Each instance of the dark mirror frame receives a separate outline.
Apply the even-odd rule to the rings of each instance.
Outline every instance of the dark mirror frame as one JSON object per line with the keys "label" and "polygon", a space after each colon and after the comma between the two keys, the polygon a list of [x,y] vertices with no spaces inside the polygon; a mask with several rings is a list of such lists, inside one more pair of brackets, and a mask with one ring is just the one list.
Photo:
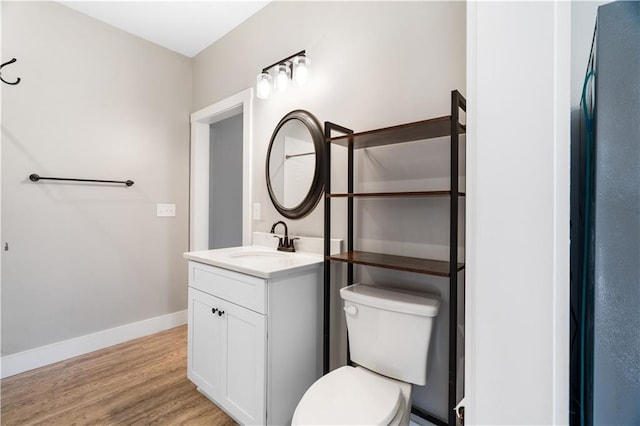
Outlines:
{"label": "dark mirror frame", "polygon": [[[315,116],[309,112],[304,110],[294,110],[285,115],[276,126],[272,134],[268,149],[266,161],[266,179],[268,191],[271,200],[277,211],[285,217],[289,219],[299,219],[304,217],[311,213],[318,204],[324,189],[323,169],[324,151],[324,136],[321,125]],[[280,203],[274,193],[272,187],[269,174],[269,167],[272,148],[277,135],[281,128],[290,120],[299,120],[308,129],[313,141],[315,152],[315,167],[314,174],[311,185],[307,194],[300,204],[291,208],[287,208]]]}

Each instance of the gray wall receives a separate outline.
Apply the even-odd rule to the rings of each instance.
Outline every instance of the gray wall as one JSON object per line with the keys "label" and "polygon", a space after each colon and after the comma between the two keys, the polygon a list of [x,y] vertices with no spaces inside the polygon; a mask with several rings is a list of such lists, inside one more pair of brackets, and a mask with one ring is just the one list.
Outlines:
{"label": "gray wall", "polygon": [[[457,89],[465,93],[466,64],[465,60],[466,8],[464,2],[273,2],[226,36],[197,55],[193,62],[194,89],[193,108],[197,110],[255,85],[255,78],[263,67],[305,48],[311,60],[311,76],[308,86],[291,88],[286,94],[254,102],[253,147],[253,202],[262,204],[262,221],[253,221],[253,230],[267,232],[275,221],[283,219],[272,205],[266,189],[264,163],[272,131],[283,116],[294,109],[305,109],[316,115],[320,122],[329,121],[360,131],[450,114],[450,90]],[[388,208],[375,201],[359,204],[359,222],[370,239],[361,241],[361,245],[406,255],[431,255],[445,258],[448,252],[447,205],[419,200],[413,203],[402,201]],[[448,161],[446,142],[368,151],[358,159],[359,181],[371,188],[386,184],[388,188],[429,188],[443,182],[447,186],[446,169],[439,165]],[[409,287],[416,286],[441,295],[444,299],[434,338],[437,342],[427,386],[415,390],[417,404],[444,417],[447,413],[446,400],[446,372],[447,302],[448,281],[436,278],[383,274],[366,280]],[[323,204],[322,200],[310,215],[300,220],[286,220],[291,234],[321,236],[323,231]],[[344,205],[336,200],[334,204],[334,237],[345,237]],[[344,155],[336,148],[334,189],[344,186]],[[342,318],[342,310],[334,310],[336,321]]]}
{"label": "gray wall", "polygon": [[593,264],[593,304],[593,424],[636,424],[640,423],[640,287],[640,155],[640,2],[615,2],[599,8],[596,53],[596,88],[594,156],[593,217],[590,244]]}
{"label": "gray wall", "polygon": [[239,114],[215,123],[210,126],[210,182],[209,213],[210,217],[209,230],[209,248],[216,248],[242,246],[242,183],[243,173],[242,166],[243,156],[242,148],[243,138],[242,131],[243,115]]}
{"label": "gray wall", "polygon": [[[19,59],[11,71],[23,79],[19,85],[2,87],[2,233],[11,250],[2,252],[2,356],[146,319],[186,309],[186,266],[180,254],[188,249],[188,188],[189,116],[191,105],[191,65],[190,60],[53,2],[2,2],[2,57]],[[135,180],[133,187],[30,182],[27,177],[32,173],[48,176]],[[176,218],[155,218],[158,203],[176,203]]]}
{"label": "gray wall", "polygon": [[[266,100],[255,99],[253,134],[253,173],[254,201],[262,205],[262,221],[254,221],[254,231],[268,231],[272,223],[281,218],[269,200],[264,177],[264,161],[272,131],[285,114],[297,108],[309,110],[322,122],[333,121],[358,131],[449,114],[450,90],[457,89],[464,93],[465,79],[465,4],[459,2],[273,2],[223,38],[200,53],[193,59],[193,109],[197,110],[255,85],[255,78],[263,67],[304,48],[312,62],[312,76],[308,85],[302,88],[292,88],[286,94]],[[318,236],[322,234],[322,201],[310,216],[290,224],[294,232]],[[404,154],[395,149],[393,156],[402,160]],[[437,177],[427,175],[425,166],[419,178]],[[292,37],[292,24],[296,30]]]}

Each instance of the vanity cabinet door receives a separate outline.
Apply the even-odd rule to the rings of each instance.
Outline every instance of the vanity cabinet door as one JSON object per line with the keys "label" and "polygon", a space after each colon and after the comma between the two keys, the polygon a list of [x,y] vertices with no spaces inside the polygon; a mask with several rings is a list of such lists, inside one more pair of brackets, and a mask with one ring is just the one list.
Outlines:
{"label": "vanity cabinet door", "polygon": [[231,415],[241,424],[266,424],[266,321],[264,315],[189,287],[188,346],[188,377],[192,381],[221,408]]}
{"label": "vanity cabinet door", "polygon": [[265,316],[227,301],[222,318],[222,331],[221,336],[223,341],[221,358],[225,384],[222,388],[221,402],[232,415],[242,424],[266,424],[266,323]]}
{"label": "vanity cabinet door", "polygon": [[213,398],[218,398],[223,375],[221,358],[222,352],[220,348],[222,344],[222,324],[216,313],[219,308],[219,299],[189,287],[188,294],[189,299],[188,336],[188,376],[200,389]]}

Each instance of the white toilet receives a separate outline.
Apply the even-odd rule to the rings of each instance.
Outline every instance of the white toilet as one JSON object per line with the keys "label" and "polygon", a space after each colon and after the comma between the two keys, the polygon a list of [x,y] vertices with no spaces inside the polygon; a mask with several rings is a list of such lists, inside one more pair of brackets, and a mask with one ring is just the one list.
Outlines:
{"label": "white toilet", "polygon": [[354,284],[340,290],[346,316],[351,359],[358,367],[347,366],[339,368],[317,380],[304,394],[297,406],[292,419],[292,425],[409,425],[412,384],[424,385],[426,381],[428,352],[434,320],[438,313],[439,300],[414,293],[377,286]]}

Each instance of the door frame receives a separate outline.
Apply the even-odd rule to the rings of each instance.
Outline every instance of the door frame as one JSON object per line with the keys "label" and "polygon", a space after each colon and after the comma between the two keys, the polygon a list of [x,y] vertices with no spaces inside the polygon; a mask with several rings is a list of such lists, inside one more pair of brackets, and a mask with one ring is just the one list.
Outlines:
{"label": "door frame", "polygon": [[238,114],[243,113],[243,143],[243,154],[242,235],[242,245],[251,245],[251,230],[252,216],[251,212],[252,188],[252,137],[253,89],[249,88],[191,114],[190,171],[189,251],[204,250],[209,249],[209,195],[210,143],[210,125]]}
{"label": "door frame", "polygon": [[[465,289],[465,424],[569,424],[569,345],[570,301],[569,297],[570,111],[571,3],[560,0],[531,3],[522,8],[511,2],[467,2],[467,143]],[[523,218],[513,214],[523,211],[514,208],[516,198],[535,199],[535,215],[546,218],[546,226],[535,228],[535,239],[526,239],[518,229],[518,238],[513,238],[513,224],[522,224]],[[521,172],[508,176],[523,155],[540,148],[542,142],[547,154],[528,157],[526,170],[536,168],[537,174]],[[533,63],[532,58],[537,59],[536,67],[514,67],[507,81],[490,73],[492,68],[504,70],[505,64]],[[527,137],[518,139],[520,157],[513,156],[513,149],[505,155],[505,147],[513,147],[512,128],[526,129]],[[504,48],[491,41],[497,38],[526,47],[505,59]],[[539,37],[543,25],[554,30],[550,37]],[[496,115],[497,110],[505,111],[504,105],[516,105],[518,110]],[[546,115],[535,117],[522,111],[530,111],[549,111]],[[515,286],[519,286],[519,297],[508,299]],[[532,20],[539,25],[535,28],[519,25]],[[550,71],[543,79],[538,71],[543,66]],[[503,185],[494,186],[500,173],[504,176]],[[537,90],[541,95],[530,99]],[[532,280],[536,287],[527,286]]]}

